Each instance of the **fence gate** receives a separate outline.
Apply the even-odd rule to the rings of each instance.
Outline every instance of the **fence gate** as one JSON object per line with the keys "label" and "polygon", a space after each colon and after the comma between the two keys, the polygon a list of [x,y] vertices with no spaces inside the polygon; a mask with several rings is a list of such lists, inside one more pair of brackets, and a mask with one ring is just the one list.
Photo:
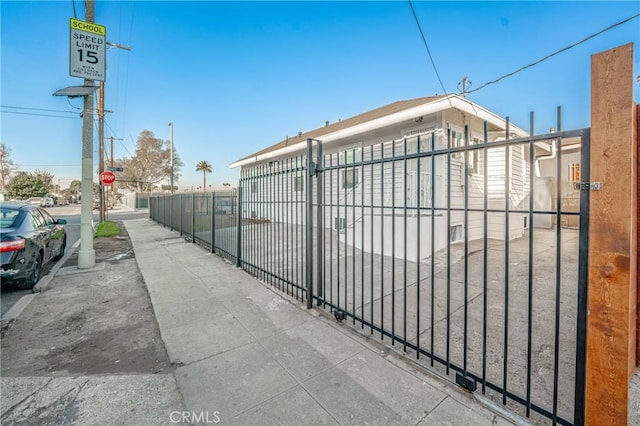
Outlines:
{"label": "fence gate", "polygon": [[308,140],[306,169],[309,175],[307,221],[315,225],[306,227],[308,305],[312,301],[354,327],[451,376],[469,390],[483,393],[522,415],[566,425],[584,423],[584,400],[589,183],[589,128],[510,140],[508,130],[502,141],[488,142],[466,140],[463,146],[453,147],[450,134],[430,135],[341,151],[323,153],[322,142]]}
{"label": "fence gate", "polygon": [[455,142],[450,131],[437,130],[410,138],[343,150],[308,139],[306,153],[242,169],[238,192],[155,196],[150,199],[151,218],[240,266],[250,274],[307,304],[326,310],[367,335],[372,336],[424,364],[442,371],[467,389],[485,394],[525,417],[565,425],[584,424],[586,311],[589,189],[589,161],[590,129],[561,131],[515,139],[510,136],[508,120],[504,136],[489,141],[486,123],[483,140],[469,137],[469,129]]}

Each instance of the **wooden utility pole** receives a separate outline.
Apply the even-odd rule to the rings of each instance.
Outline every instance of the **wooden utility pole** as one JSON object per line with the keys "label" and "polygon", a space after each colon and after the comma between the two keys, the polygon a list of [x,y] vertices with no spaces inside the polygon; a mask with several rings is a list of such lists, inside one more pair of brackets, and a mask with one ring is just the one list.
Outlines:
{"label": "wooden utility pole", "polygon": [[629,379],[635,364],[635,331],[636,313],[635,309],[637,285],[637,181],[636,170],[638,150],[634,133],[633,70],[633,44],[628,44],[592,56],[591,111],[591,152],[590,171],[591,181],[603,183],[601,190],[592,190],[590,194],[589,225],[589,258],[586,378],[586,425],[626,425],[628,421]]}

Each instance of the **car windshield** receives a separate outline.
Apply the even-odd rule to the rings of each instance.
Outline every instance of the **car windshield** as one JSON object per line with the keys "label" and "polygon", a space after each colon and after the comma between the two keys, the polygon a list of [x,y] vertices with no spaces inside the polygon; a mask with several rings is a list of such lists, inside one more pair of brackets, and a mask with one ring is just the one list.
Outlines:
{"label": "car windshield", "polygon": [[0,228],[8,228],[13,227],[17,225],[17,221],[20,216],[20,210],[6,207],[2,207],[0,210]]}

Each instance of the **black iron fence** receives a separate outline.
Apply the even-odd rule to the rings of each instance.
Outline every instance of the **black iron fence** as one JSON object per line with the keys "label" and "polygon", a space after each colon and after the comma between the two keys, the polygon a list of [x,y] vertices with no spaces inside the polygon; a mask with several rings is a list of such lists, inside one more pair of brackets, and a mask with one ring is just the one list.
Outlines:
{"label": "black iron fence", "polygon": [[384,143],[323,150],[322,142],[309,139],[306,153],[242,169],[238,192],[165,195],[150,198],[151,219],[176,230],[209,250],[227,258],[251,274],[312,307],[314,303],[367,334],[376,336],[404,353],[456,377],[456,382],[469,389],[480,391],[525,416],[567,425],[584,423],[584,392],[588,202],[588,191],[581,182],[589,182],[589,130],[559,131],[543,135],[514,138],[508,128],[503,136],[490,135],[485,124],[483,136],[474,137],[467,127],[461,134],[446,130]]}

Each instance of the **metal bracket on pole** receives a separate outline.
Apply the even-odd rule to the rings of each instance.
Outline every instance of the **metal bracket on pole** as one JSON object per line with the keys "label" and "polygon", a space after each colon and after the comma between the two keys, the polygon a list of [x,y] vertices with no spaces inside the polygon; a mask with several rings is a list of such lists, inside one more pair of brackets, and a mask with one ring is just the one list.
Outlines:
{"label": "metal bracket on pole", "polygon": [[584,190],[582,191],[596,190],[598,191],[603,189],[603,185],[604,186],[602,182],[582,182],[580,183],[574,183],[574,190]]}

